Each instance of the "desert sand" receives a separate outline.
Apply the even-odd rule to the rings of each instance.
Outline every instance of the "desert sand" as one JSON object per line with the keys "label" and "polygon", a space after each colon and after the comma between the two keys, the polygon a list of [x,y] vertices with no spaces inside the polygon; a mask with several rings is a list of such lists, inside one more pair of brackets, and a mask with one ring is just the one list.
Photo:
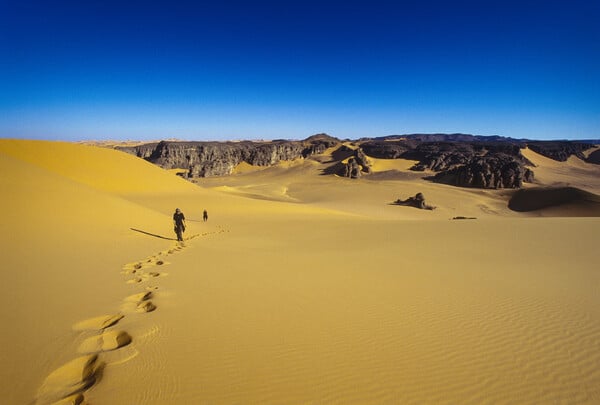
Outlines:
{"label": "desert sand", "polygon": [[[115,150],[79,144],[1,139],[0,146],[2,281],[0,300],[0,402],[4,404],[365,404],[600,403],[600,273],[597,269],[600,217],[598,203],[576,201],[520,213],[507,208],[513,191],[464,189],[428,182],[405,161],[376,161],[374,174],[357,180],[320,175],[327,155],[266,168],[241,167],[230,177],[199,179],[196,185],[142,160]],[[536,183],[525,187],[573,187],[600,195],[600,167],[572,158],[561,164],[526,150],[527,158],[535,164]],[[392,205],[393,200],[410,197],[421,191],[436,209],[431,211]],[[188,219],[184,243],[175,241],[171,217],[178,206]],[[208,209],[209,221],[202,222],[202,210]],[[460,216],[475,220],[450,220]]]}

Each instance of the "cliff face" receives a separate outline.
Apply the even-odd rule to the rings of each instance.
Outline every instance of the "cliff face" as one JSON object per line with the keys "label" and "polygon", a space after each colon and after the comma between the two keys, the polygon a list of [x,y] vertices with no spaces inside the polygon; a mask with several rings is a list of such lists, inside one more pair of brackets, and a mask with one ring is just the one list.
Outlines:
{"label": "cliff face", "polygon": [[461,134],[448,135],[445,141],[443,134],[425,135],[395,136],[378,139],[364,139],[354,142],[355,147],[350,148],[337,139],[324,134],[318,134],[301,141],[276,140],[269,142],[163,142],[119,148],[167,169],[177,168],[186,169],[188,177],[205,177],[231,174],[236,166],[243,162],[257,166],[270,166],[280,162],[321,154],[328,148],[337,147],[331,156],[330,165],[323,168],[324,174],[334,174],[357,179],[371,172],[369,157],[388,159],[408,159],[418,161],[410,170],[419,171],[429,170],[435,173],[430,180],[462,187],[489,188],[521,188],[524,182],[532,182],[534,178],[533,166],[521,153],[521,149],[528,146],[533,150],[554,160],[565,161],[572,154],[592,163],[600,162],[599,151],[589,154],[587,160],[582,152],[594,146],[590,143],[562,141],[533,141],[515,140],[510,138],[473,136]]}
{"label": "cliff face", "polygon": [[167,169],[177,168],[188,169],[188,177],[202,177],[226,175],[230,174],[237,165],[243,162],[258,166],[270,166],[282,161],[291,160],[320,153],[339,142],[333,138],[315,136],[303,141],[277,141],[261,143],[257,142],[170,142],[164,141],[132,147],[120,147],[119,149],[137,156]]}
{"label": "cliff face", "polygon": [[586,159],[582,152],[594,146],[588,143],[578,142],[556,141],[531,141],[526,144],[531,150],[542,155],[558,161],[566,161],[569,157],[573,155],[585,161]]}
{"label": "cliff face", "polygon": [[521,187],[523,182],[533,182],[533,171],[525,166],[532,164],[520,154],[521,144],[506,141],[484,142],[479,141],[431,142],[419,142],[414,139],[393,141],[375,141],[364,143],[362,147],[368,155],[380,158],[401,158],[419,161],[410,169],[416,171],[430,170],[437,173],[431,178],[434,181],[464,187],[491,188],[516,188]]}
{"label": "cliff face", "polygon": [[532,182],[534,178],[533,165],[521,153],[521,149],[527,146],[536,152],[558,161],[565,161],[573,155],[592,163],[597,163],[598,155],[593,153],[586,158],[582,152],[594,146],[588,143],[565,141],[529,141],[495,137],[472,137],[469,141],[467,135],[449,135],[446,141],[439,141],[441,135],[421,136],[409,136],[397,139],[373,140],[365,142],[361,146],[367,155],[378,158],[394,159],[399,158],[419,161],[410,169],[417,171],[431,170],[437,173],[431,178],[434,181],[462,187],[491,188],[521,188],[524,182]]}
{"label": "cliff face", "polygon": [[463,187],[488,188],[521,188],[524,182],[533,182],[534,174],[532,170],[524,166],[523,162],[516,158],[508,155],[497,155],[493,156],[485,156],[473,158],[465,164],[457,166],[451,169],[442,171],[434,176],[433,181]]}

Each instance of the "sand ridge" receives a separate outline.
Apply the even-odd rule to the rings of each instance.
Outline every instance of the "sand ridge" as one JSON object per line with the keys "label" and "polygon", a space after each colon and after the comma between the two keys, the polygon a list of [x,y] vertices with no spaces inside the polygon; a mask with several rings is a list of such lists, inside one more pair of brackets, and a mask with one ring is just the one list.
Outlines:
{"label": "sand ridge", "polygon": [[[527,148],[522,150],[522,155],[535,165],[533,168],[535,175],[535,179],[534,186],[576,187],[596,194],[600,194],[600,177],[598,174],[600,170],[600,165],[585,162],[574,156],[570,156],[566,162],[559,162],[543,156]],[[531,186],[526,184],[526,187]]]}

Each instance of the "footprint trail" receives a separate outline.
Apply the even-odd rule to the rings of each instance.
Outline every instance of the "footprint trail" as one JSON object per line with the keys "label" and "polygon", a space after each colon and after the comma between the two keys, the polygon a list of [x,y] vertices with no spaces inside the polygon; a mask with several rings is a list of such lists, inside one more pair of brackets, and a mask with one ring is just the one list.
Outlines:
{"label": "footprint trail", "polygon": [[[159,285],[146,285],[144,290],[126,297],[122,300],[120,311],[88,318],[71,326],[73,330],[81,333],[78,338],[81,342],[76,350],[79,356],[59,367],[48,375],[38,390],[35,402],[38,405],[81,405],[85,404],[85,392],[99,382],[106,364],[101,358],[104,352],[116,351],[126,346],[132,345],[134,341],[133,337],[125,330],[116,329],[120,321],[127,316],[134,316],[155,311],[157,307],[152,301],[159,290]],[[137,285],[167,276],[167,273],[156,271],[156,267],[162,267],[171,264],[165,259],[169,256],[180,252],[186,248],[184,242],[178,242],[165,250],[141,260],[134,261],[123,266],[121,273],[127,276],[134,276],[125,283]],[[200,236],[205,236],[215,233],[225,232],[220,226],[218,232],[210,232],[190,236],[185,240],[190,240]],[[126,362],[132,356],[118,363]]]}

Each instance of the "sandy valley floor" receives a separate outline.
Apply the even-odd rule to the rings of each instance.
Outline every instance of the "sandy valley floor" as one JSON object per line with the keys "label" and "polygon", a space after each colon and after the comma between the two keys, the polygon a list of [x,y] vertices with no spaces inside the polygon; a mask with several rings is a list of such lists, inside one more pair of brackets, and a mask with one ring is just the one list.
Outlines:
{"label": "sandy valley floor", "polygon": [[[198,180],[196,185],[130,155],[110,149],[57,142],[0,140],[1,201],[2,291],[0,298],[0,402],[8,404],[347,404],[600,403],[600,273],[597,268],[600,237],[600,211],[568,205],[530,213],[517,213],[506,208],[510,191],[462,189],[428,182],[409,170],[407,161],[375,161],[376,174],[356,180],[324,176],[318,159],[293,162],[266,169],[241,167],[234,176]],[[600,167],[572,158],[560,164],[526,150],[540,185],[571,185],[600,195]],[[176,206],[187,215],[186,242],[174,242],[171,217]],[[423,191],[434,212],[389,204]],[[201,222],[203,208],[209,211],[209,222]],[[450,220],[457,216],[478,218],[473,220]]]}

